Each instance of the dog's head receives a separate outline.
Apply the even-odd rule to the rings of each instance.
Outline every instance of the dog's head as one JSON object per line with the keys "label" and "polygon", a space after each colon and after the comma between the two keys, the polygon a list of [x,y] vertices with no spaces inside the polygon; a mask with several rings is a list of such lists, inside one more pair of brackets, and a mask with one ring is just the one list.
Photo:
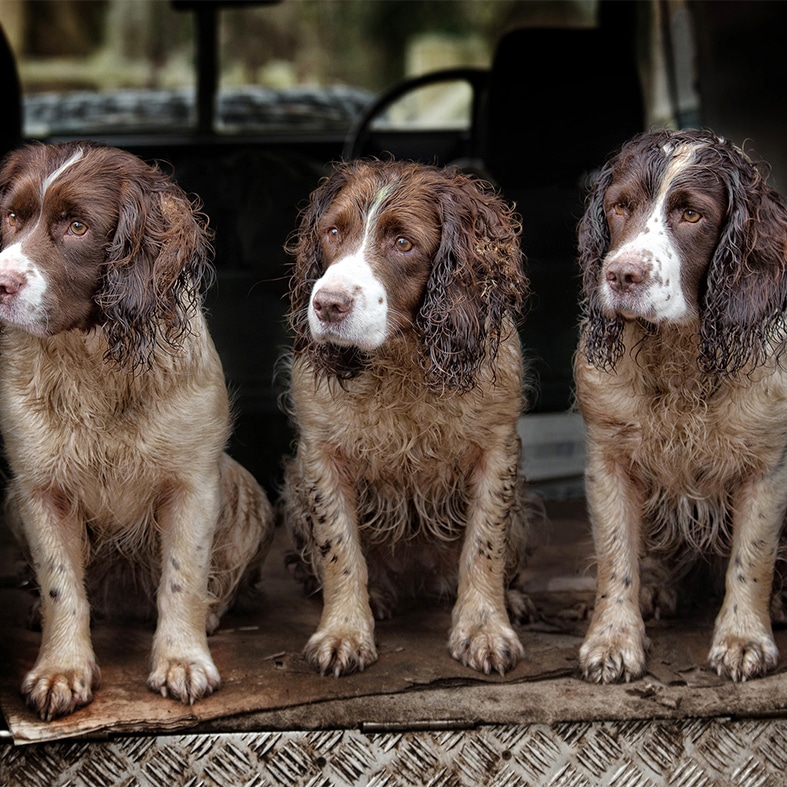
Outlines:
{"label": "dog's head", "polygon": [[666,323],[684,324],[697,331],[700,341],[700,366],[709,373],[734,374],[763,362],[782,340],[784,310],[787,303],[787,278],[785,274],[785,242],[787,238],[787,213],[780,197],[768,187],[756,166],[736,146],[704,131],[664,131],[641,135],[629,141],[604,167],[593,185],[579,230],[579,248],[586,308],[585,351],[590,362],[602,368],[613,366],[623,349],[621,339],[625,320],[640,320],[653,330]]}
{"label": "dog's head", "polygon": [[108,358],[130,369],[149,362],[161,342],[175,345],[187,328],[191,311],[198,307],[203,277],[210,275],[210,248],[205,224],[181,189],[164,174],[125,151],[88,142],[55,145],[31,145],[8,155],[0,171],[0,320],[38,336],[49,336],[64,331],[102,327],[108,343]]}
{"label": "dog's head", "polygon": [[295,263],[291,286],[291,323],[295,336],[295,352],[307,352],[318,370],[344,378],[355,376],[373,353],[388,342],[409,333],[416,336],[420,362],[430,387],[439,390],[466,390],[474,384],[475,373],[483,361],[496,353],[506,315],[515,315],[528,292],[518,240],[519,225],[512,212],[487,186],[458,172],[411,163],[374,161],[343,162],[315,191],[303,215],[294,247]]}

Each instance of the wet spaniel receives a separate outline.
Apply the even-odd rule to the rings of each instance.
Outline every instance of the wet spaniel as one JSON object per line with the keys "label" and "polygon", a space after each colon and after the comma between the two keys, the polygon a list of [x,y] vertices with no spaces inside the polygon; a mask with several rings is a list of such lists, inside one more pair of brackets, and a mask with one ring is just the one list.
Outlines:
{"label": "wet spaniel", "polygon": [[[738,148],[706,131],[663,131],[635,137],[604,167],[591,193],[579,233],[586,310],[576,368],[577,398],[588,432],[587,495],[598,559],[598,584],[594,614],[579,657],[586,679],[601,683],[638,678],[646,669],[646,642],[643,613],[670,612],[676,605],[676,581],[692,555],[727,559],[726,592],[715,625],[708,661],[718,674],[740,681],[766,674],[778,661],[769,611],[775,561],[787,505],[787,373],[783,361],[787,329],[787,210],[781,197],[769,187],[755,165]],[[650,583],[640,582],[640,557],[656,558]]]}
{"label": "wet spaniel", "polygon": [[12,474],[6,509],[12,525],[28,550],[39,584],[43,632],[39,656],[21,687],[31,707],[47,720],[89,703],[100,675],[91,644],[89,603],[107,596],[124,599],[134,587],[146,588],[149,602],[157,592],[158,619],[148,686],[153,690],[189,703],[212,692],[220,683],[205,637],[233,598],[248,567],[263,555],[272,534],[270,505],[252,476],[223,452],[231,424],[223,373],[201,309],[201,281],[210,272],[207,230],[185,194],[165,175],[124,151],[82,142],[54,146],[34,145],[10,154],[0,170],[0,304],[2,372],[0,376],[0,423]]}
{"label": "wet spaniel", "polygon": [[522,646],[508,619],[506,599],[520,617],[528,613],[526,600],[514,587],[524,560],[527,527],[519,467],[518,421],[523,402],[521,353],[515,320],[527,290],[518,241],[519,226],[508,207],[481,183],[455,172],[409,163],[366,161],[341,164],[314,193],[300,223],[291,291],[291,319],[295,336],[291,372],[290,407],[298,433],[297,454],[287,467],[284,497],[285,518],[299,550],[301,574],[314,575],[322,586],[323,612],[319,627],[306,646],[307,659],[319,672],[340,675],[363,669],[377,659],[373,618],[390,616],[400,595],[416,588],[457,592],[448,648],[455,658],[477,670],[505,672],[522,656]]}

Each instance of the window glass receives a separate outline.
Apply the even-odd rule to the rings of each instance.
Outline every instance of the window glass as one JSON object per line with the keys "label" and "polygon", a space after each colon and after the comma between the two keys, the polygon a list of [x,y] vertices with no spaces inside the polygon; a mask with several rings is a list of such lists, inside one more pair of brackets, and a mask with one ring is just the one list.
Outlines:
{"label": "window glass", "polygon": [[[294,0],[268,3],[235,1],[216,4],[215,44],[217,69],[214,130],[223,133],[344,133],[374,97],[403,79],[439,69],[489,65],[495,41],[505,29],[516,24],[593,24],[596,0]],[[0,21],[15,53],[25,99],[25,132],[27,136],[123,133],[176,133],[194,130],[197,120],[198,14],[212,3],[161,0],[0,0]],[[470,92],[466,85],[455,83],[433,87],[386,113],[379,121],[392,126],[462,126],[469,118]]]}

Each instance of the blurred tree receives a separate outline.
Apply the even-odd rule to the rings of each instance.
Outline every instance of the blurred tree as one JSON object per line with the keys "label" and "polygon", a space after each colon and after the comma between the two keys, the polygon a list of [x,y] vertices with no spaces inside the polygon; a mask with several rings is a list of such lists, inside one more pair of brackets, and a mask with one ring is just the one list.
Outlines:
{"label": "blurred tree", "polygon": [[92,54],[103,42],[104,25],[107,6],[106,0],[71,0],[67,3],[60,0],[38,0],[26,4],[26,21],[23,48],[24,53],[35,57],[58,56],[83,56]]}
{"label": "blurred tree", "polygon": [[[507,23],[517,11],[544,4],[510,0],[434,0],[418,2],[411,0],[345,0],[330,2],[323,0],[291,0],[280,4],[236,8],[231,5],[221,13],[222,69],[247,82],[258,82],[265,67],[275,61],[291,63],[293,82],[318,84],[345,83],[379,91],[401,79],[405,74],[407,50],[414,37],[432,33],[460,38],[482,37],[490,53],[494,43]],[[568,5],[575,6],[576,1],[568,0]],[[240,64],[233,68],[233,60]]]}

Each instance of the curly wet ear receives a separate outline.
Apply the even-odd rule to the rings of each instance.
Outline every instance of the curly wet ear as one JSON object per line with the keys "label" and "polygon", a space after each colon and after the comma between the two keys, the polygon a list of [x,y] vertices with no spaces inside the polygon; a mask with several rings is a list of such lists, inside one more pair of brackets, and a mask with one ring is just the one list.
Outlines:
{"label": "curly wet ear", "polygon": [[623,319],[607,316],[603,311],[599,298],[599,279],[604,258],[609,250],[610,236],[604,204],[604,195],[611,184],[613,176],[613,166],[610,161],[597,175],[589,192],[584,213],[578,227],[578,257],[582,280],[584,320],[583,325],[583,350],[588,362],[600,369],[612,369],[623,351],[622,339]]}
{"label": "curly wet ear", "polygon": [[513,210],[481,182],[456,172],[438,193],[441,228],[441,241],[426,288],[423,304],[416,318],[416,326],[421,335],[421,362],[429,387],[438,390],[467,391],[475,385],[477,372],[483,360],[494,357],[505,330],[512,330],[528,293],[528,282],[523,269],[523,256],[519,242],[520,223]]}
{"label": "curly wet ear", "polygon": [[701,312],[701,363],[707,372],[732,375],[765,362],[773,354],[780,355],[784,350],[785,313],[787,306],[787,210],[780,195],[768,186],[757,169],[735,149],[727,152],[727,166],[720,168],[728,194],[728,217],[708,271],[706,290]]}
{"label": "curly wet ear", "polygon": [[149,363],[158,345],[177,347],[182,334],[188,329],[190,312],[199,307],[203,287],[213,276],[211,261],[212,251],[206,222],[182,190],[152,169],[149,177],[128,179],[122,184],[120,211],[116,230],[108,249],[102,287],[97,299],[104,318],[104,331],[109,345],[108,356],[119,365],[133,369]]}

